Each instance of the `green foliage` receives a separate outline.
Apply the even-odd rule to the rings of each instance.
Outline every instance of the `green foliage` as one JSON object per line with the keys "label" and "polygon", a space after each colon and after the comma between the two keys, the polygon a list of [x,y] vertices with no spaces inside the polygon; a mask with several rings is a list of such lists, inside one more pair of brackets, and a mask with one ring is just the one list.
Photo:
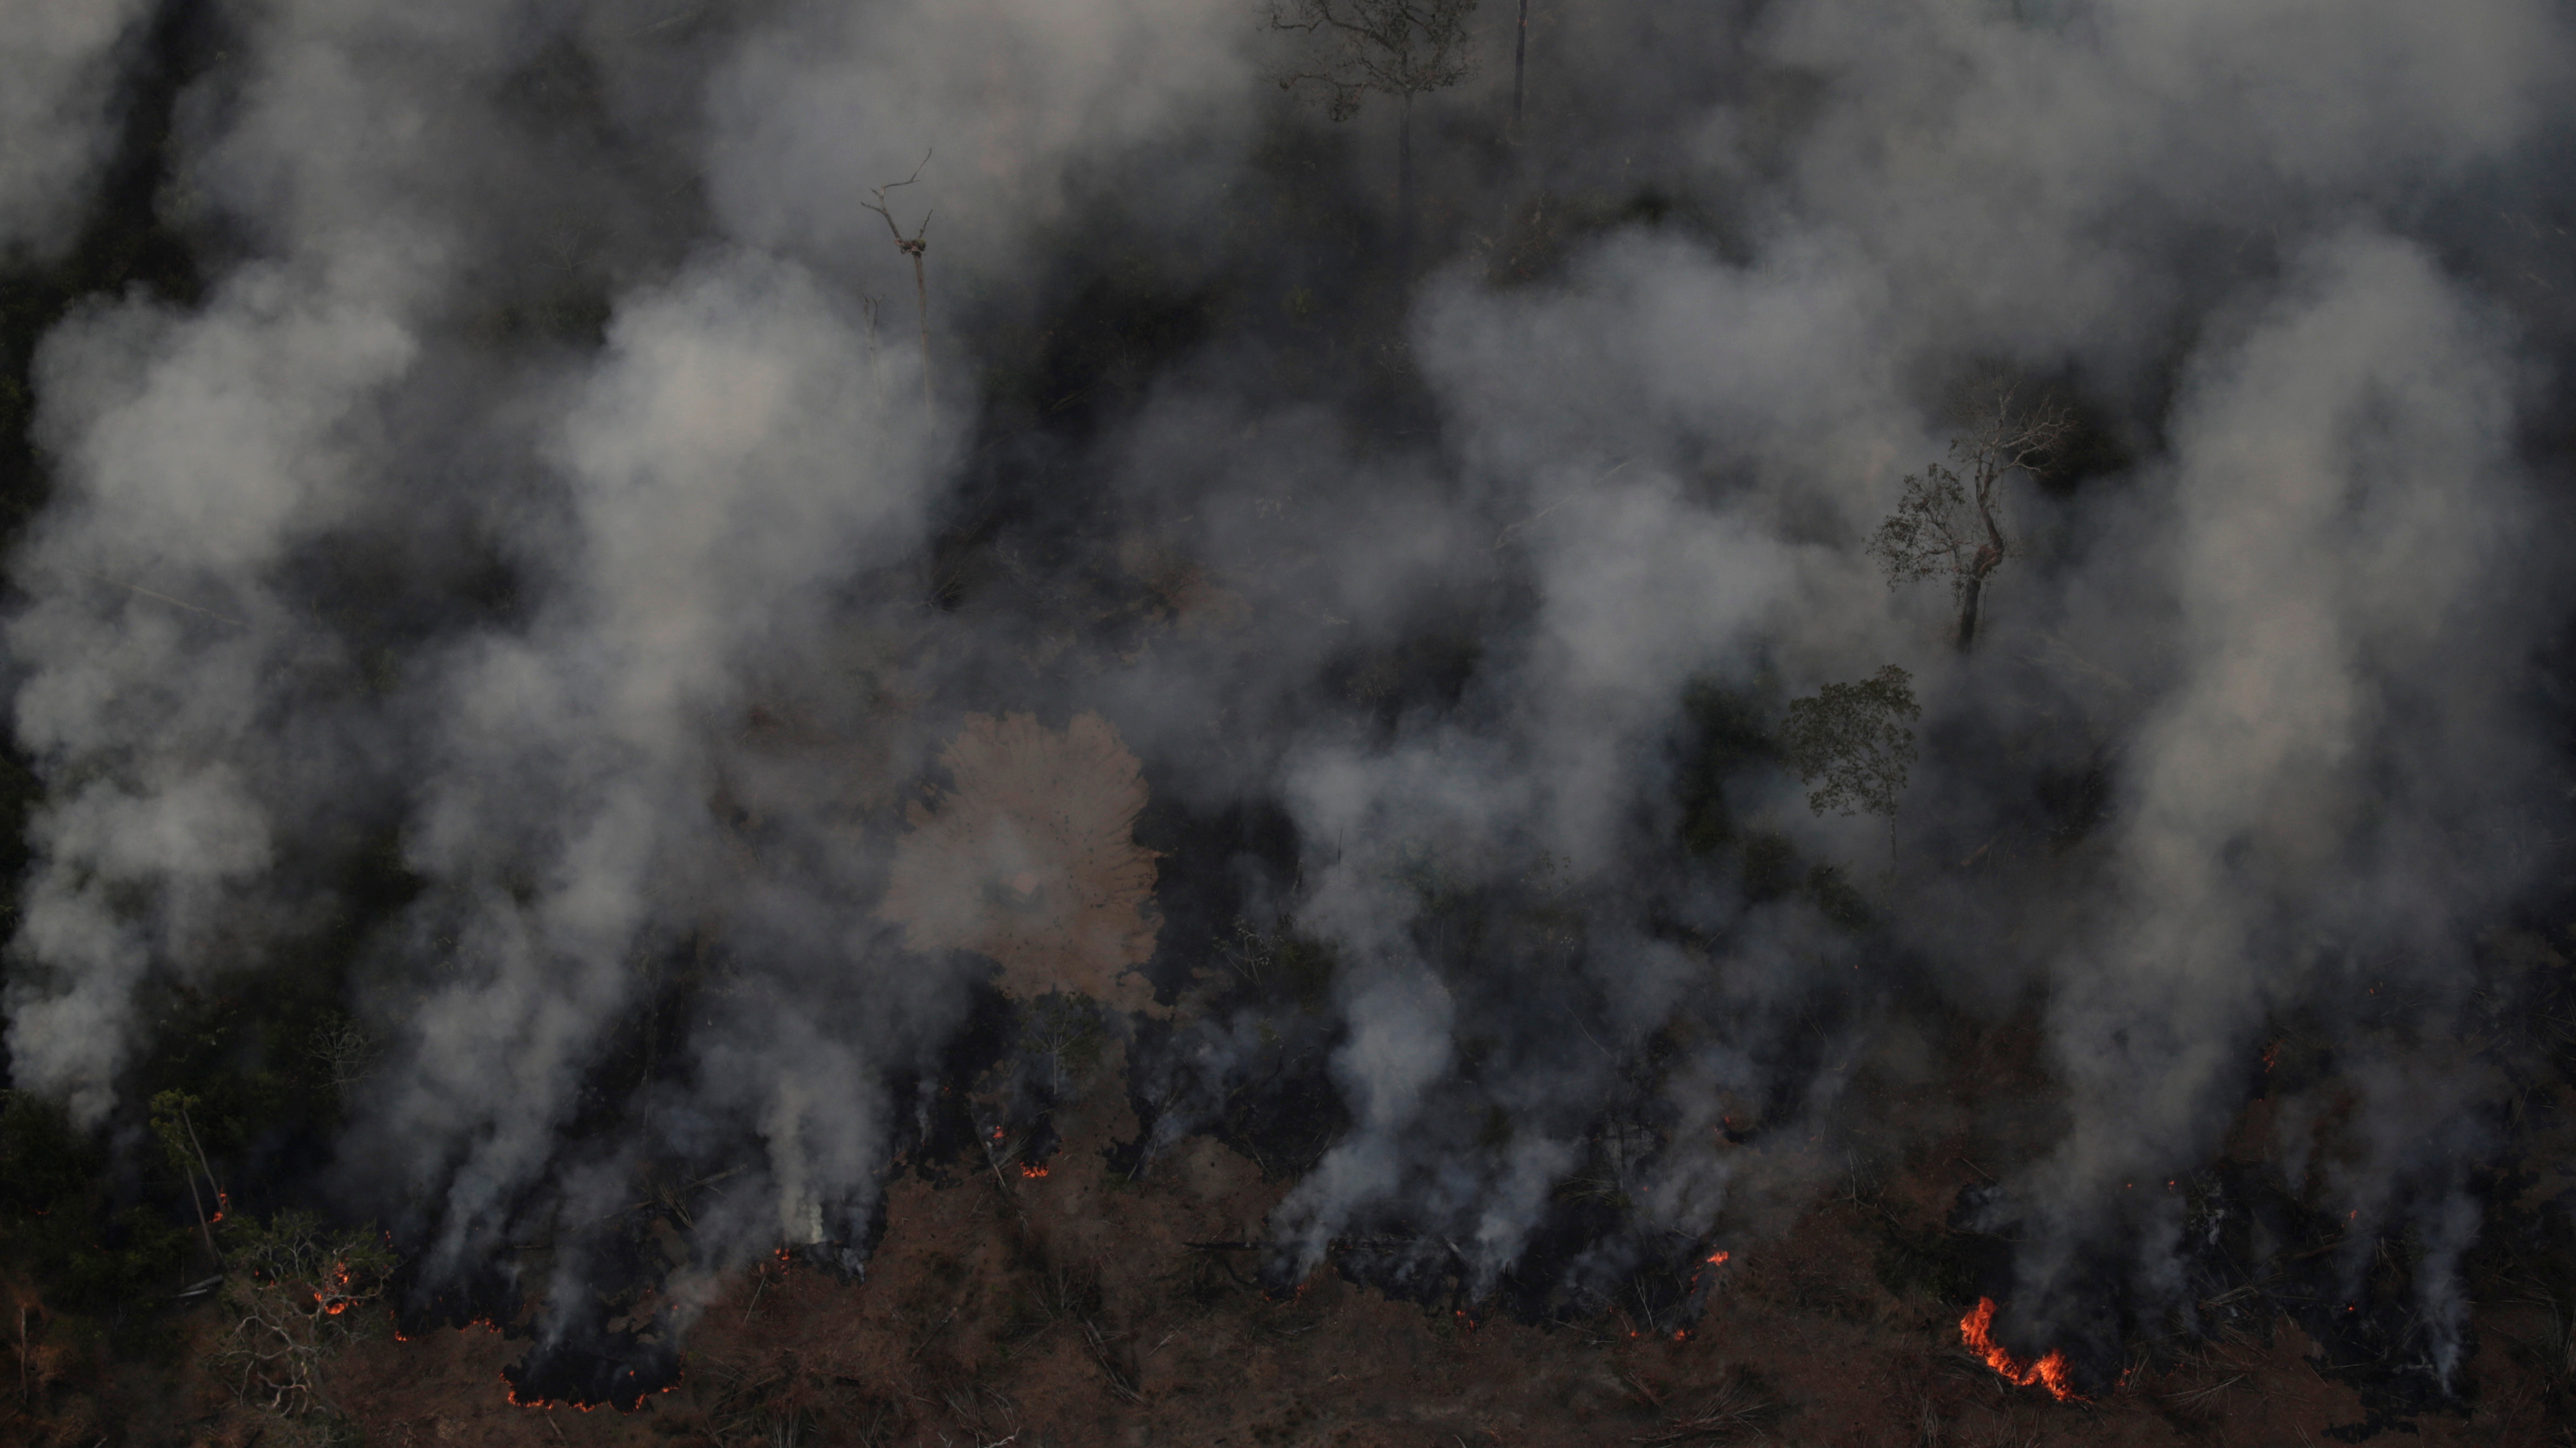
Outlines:
{"label": "green foliage", "polygon": [[362,1024],[337,1011],[325,1012],[309,1032],[305,1056],[317,1075],[330,1086],[335,1101],[344,1103],[348,1093],[373,1075],[382,1059],[383,1043]]}
{"label": "green foliage", "polygon": [[1793,846],[1783,835],[1763,831],[1746,840],[1743,854],[1742,887],[1747,898],[1756,904],[1777,899],[1788,894],[1796,884],[1796,854]]}
{"label": "green foliage", "polygon": [[1237,920],[1233,940],[1220,940],[1217,952],[1245,985],[1263,997],[1286,997],[1308,1011],[1319,1010],[1328,998],[1338,961],[1329,945],[1298,934],[1284,918],[1274,929],[1264,930],[1247,921]]}
{"label": "green foliage", "polygon": [[1437,846],[1420,840],[1408,840],[1396,846],[1386,872],[1392,882],[1412,896],[1417,913],[1435,915],[1466,905],[1474,889],[1472,874],[1448,860]]}
{"label": "green foliage", "polygon": [[1944,574],[1951,576],[1955,587],[1965,588],[1981,545],[1967,487],[1958,473],[1934,463],[1923,474],[1906,476],[1899,504],[1874,534],[1866,549],[1886,574],[1890,588]]}
{"label": "green foliage", "polygon": [[1865,899],[1838,867],[1819,864],[1809,869],[1804,892],[1823,915],[1834,924],[1849,930],[1861,930],[1870,923],[1871,913]]}
{"label": "green foliage", "polygon": [[1054,1088],[1061,1091],[1069,1081],[1078,1079],[1099,1060],[1106,1038],[1101,1022],[1102,1006],[1090,997],[1076,992],[1054,991],[1028,1002],[1021,1014],[1021,1047],[1030,1055],[1046,1060]]}
{"label": "green foliage", "polygon": [[1984,582],[2019,546],[2006,530],[2001,483],[2013,473],[2042,478],[2062,466],[2064,445],[2075,432],[2074,414],[2068,406],[2047,397],[2031,407],[2017,407],[2011,381],[1995,378],[1976,387],[1970,406],[1970,431],[1951,442],[1950,453],[1965,473],[1935,464],[1905,479],[1899,504],[1874,534],[1867,549],[1886,573],[1890,588],[1939,575],[1948,575],[1961,611],[1958,639],[1962,651],[1972,647]]}
{"label": "green foliage", "polygon": [[1369,92],[1404,98],[1453,86],[1473,70],[1469,24],[1478,0],[1275,0],[1271,17],[1275,29],[1303,32],[1319,43],[1318,68],[1297,70],[1282,79],[1283,86],[1313,85],[1324,89],[1332,118],[1339,121],[1355,115]]}
{"label": "green foliage", "polygon": [[1790,767],[1810,789],[1809,804],[1819,816],[1829,810],[1848,815],[1860,810],[1893,817],[1916,755],[1911,725],[1920,715],[1907,671],[1890,664],[1868,679],[1824,686],[1817,695],[1791,701],[1781,736]]}
{"label": "green foliage", "polygon": [[371,1226],[334,1230],[311,1212],[285,1210],[263,1221],[253,1218],[236,1219],[223,1238],[233,1273],[254,1281],[298,1287],[306,1290],[327,1317],[345,1315],[332,1309],[376,1299],[400,1259]]}
{"label": "green foliage", "polygon": [[[54,1268],[55,1300],[67,1310],[109,1317],[166,1300],[194,1263],[201,1263],[194,1231],[165,1212],[139,1204],[114,1213],[101,1233],[95,1220],[65,1222],[57,1242],[67,1250],[63,1256],[46,1264]],[[63,1210],[78,1212],[77,1204]]]}
{"label": "green foliage", "polygon": [[154,1315],[131,1310],[166,1300],[200,1256],[193,1223],[152,1205],[136,1204],[113,1211],[105,1190],[109,1170],[105,1152],[71,1125],[60,1105],[27,1092],[9,1091],[0,1107],[0,1269],[26,1272],[53,1313],[116,1321],[122,1347],[144,1346]]}
{"label": "green foliage", "polygon": [[60,1104],[23,1091],[0,1091],[0,1211],[10,1218],[52,1210],[76,1199],[104,1166],[104,1156],[73,1130]]}
{"label": "green foliage", "polygon": [[326,1425],[334,1417],[320,1393],[321,1370],[331,1356],[379,1324],[373,1308],[398,1260],[372,1228],[333,1230],[309,1213],[284,1210],[265,1222],[241,1221],[225,1233],[229,1262],[223,1301],[230,1331],[210,1359],[212,1368],[244,1404],[276,1419],[301,1420],[318,1414]]}
{"label": "green foliage", "polygon": [[199,1175],[202,1146],[195,1132],[193,1117],[202,1114],[203,1103],[197,1096],[176,1090],[165,1090],[155,1094],[151,1102],[150,1126],[161,1143],[173,1172],[184,1178]]}

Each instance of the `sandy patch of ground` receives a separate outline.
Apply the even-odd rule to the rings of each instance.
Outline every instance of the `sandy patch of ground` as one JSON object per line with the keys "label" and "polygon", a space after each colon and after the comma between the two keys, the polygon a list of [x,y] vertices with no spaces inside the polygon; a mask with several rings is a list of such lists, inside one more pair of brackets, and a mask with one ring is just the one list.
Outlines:
{"label": "sandy patch of ground", "polygon": [[1025,1000],[1059,990],[1087,995],[1120,1011],[1154,1011],[1151,987],[1134,969],[1151,958],[1160,924],[1152,904],[1156,857],[1131,837],[1147,795],[1139,763],[1097,714],[1076,715],[1063,732],[1049,730],[1030,714],[973,715],[939,757],[952,785],[906,810],[910,829],[899,843],[880,917],[904,927],[908,947],[917,951],[968,950],[999,963],[1005,992]]}

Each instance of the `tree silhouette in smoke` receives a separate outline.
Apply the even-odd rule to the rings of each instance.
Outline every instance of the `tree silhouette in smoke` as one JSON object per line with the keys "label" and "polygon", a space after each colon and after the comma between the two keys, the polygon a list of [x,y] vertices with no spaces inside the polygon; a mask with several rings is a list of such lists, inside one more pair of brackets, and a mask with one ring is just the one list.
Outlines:
{"label": "tree silhouette in smoke", "polygon": [[2044,476],[2074,430],[2072,410],[2051,398],[2025,411],[2016,410],[2011,387],[1998,384],[1979,398],[1968,435],[1954,440],[1949,451],[1962,470],[1932,464],[1921,474],[1906,477],[1901,502],[1873,534],[1868,551],[1883,567],[1891,587],[1946,574],[1953,584],[1958,611],[1956,642],[1961,653],[1971,652],[1979,628],[1984,590],[1990,577],[2020,546],[2005,528],[2000,485],[2014,471]]}
{"label": "tree silhouette in smoke", "polygon": [[[2063,1354],[2104,1416],[2173,1400],[2175,1361],[2288,1311],[2337,1370],[2494,1403],[2535,1383],[2494,1262],[2537,1262],[2576,1301],[2565,1202],[2500,1174],[2576,1158],[2546,1103],[2576,1075],[2557,947],[2491,952],[2499,924],[2567,920],[2565,432],[2526,382],[2576,351],[2549,55],[2576,38],[2545,0],[2164,7],[2151,23],[2055,26],[1994,6],[702,5],[647,27],[609,6],[171,6],[111,46],[135,0],[52,8],[78,22],[1,100],[96,95],[35,151],[114,162],[93,184],[113,214],[31,280],[0,266],[0,528],[11,536],[6,634],[14,770],[0,770],[0,1285],[44,1298],[18,1332],[20,1403],[48,1441],[165,1437],[47,1363],[161,1402],[123,1324],[162,1334],[292,1205],[402,1255],[383,1292],[413,1338],[484,1318],[471,1397],[544,1438],[518,1402],[629,1406],[644,1393],[719,1438],[765,1414],[797,1433],[1008,1436],[946,1391],[1022,1392],[1081,1420],[1084,1386],[1025,1350],[1057,1269],[1083,1271],[1080,1307],[1052,1309],[1119,1428],[1209,1442],[1299,1409],[1234,1371],[1253,1331],[1278,1347],[1280,1394],[1331,1383],[1329,1282],[1298,1306],[1170,1289],[1178,1225],[1363,1286],[1584,1329],[1486,1356],[1511,1392],[1559,1392],[1571,1338],[1688,1330],[1706,1304],[1798,1405],[1801,1442],[1910,1436],[1830,1411],[1922,1357],[1919,1327],[1986,1318],[2014,1379]],[[926,227],[898,155],[953,148],[938,184],[948,394],[880,387],[871,275],[881,223],[914,275],[926,360]],[[1918,701],[1887,618],[1853,571],[1946,581],[1973,651],[1989,584],[2018,555],[2007,631],[1969,685]],[[1986,843],[1865,887],[1807,856],[1815,813]],[[419,1367],[445,1348],[359,1350],[317,1377],[375,1432],[426,1421]],[[0,163],[0,239],[60,232],[71,172]],[[1668,1435],[1735,1430],[1677,1353]],[[1469,103],[1470,34],[1517,19],[1507,79]],[[336,1276],[282,1298],[336,1354]],[[2048,501],[2006,495],[2037,474],[2122,478]],[[1927,412],[1956,375],[2029,379]],[[1542,123],[1526,122],[1526,39],[1540,25]]]}
{"label": "tree silhouette in smoke", "polygon": [[925,260],[927,247],[926,232],[933,213],[926,211],[911,237],[905,236],[893,218],[887,193],[894,189],[915,183],[931,158],[926,152],[923,161],[905,180],[869,189],[874,201],[861,204],[883,218],[900,252],[910,260],[916,281],[917,312],[922,352],[924,418],[935,424],[935,399],[929,365],[930,337],[928,328]]}
{"label": "tree silhouette in smoke", "polygon": [[1865,680],[1824,685],[1818,694],[1790,702],[1782,735],[1790,766],[1810,789],[1809,802],[1815,813],[1866,811],[1893,819],[1916,754],[1911,725],[1920,715],[1907,671],[1890,664]]}
{"label": "tree silhouette in smoke", "polygon": [[1273,28],[1307,33],[1323,44],[1320,69],[1294,71],[1282,78],[1282,86],[1319,85],[1327,91],[1329,112],[1337,122],[1357,114],[1367,93],[1395,96],[1398,102],[1398,274],[1410,273],[1414,206],[1412,111],[1415,96],[1454,86],[1474,69],[1468,25],[1478,0],[1283,0],[1271,11]]}

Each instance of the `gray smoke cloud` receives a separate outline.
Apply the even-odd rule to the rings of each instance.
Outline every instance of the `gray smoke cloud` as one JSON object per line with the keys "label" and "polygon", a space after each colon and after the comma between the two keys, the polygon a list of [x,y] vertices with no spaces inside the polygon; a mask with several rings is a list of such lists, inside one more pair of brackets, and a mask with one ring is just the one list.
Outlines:
{"label": "gray smoke cloud", "polygon": [[10,139],[0,154],[0,253],[52,257],[69,244],[112,149],[125,65],[141,42],[141,26],[152,8],[143,0],[87,0],[74,4],[50,4],[40,0],[13,0],[0,15],[0,132]]}
{"label": "gray smoke cloud", "polygon": [[[2157,1179],[2210,1153],[2266,1012],[2352,988],[2359,973],[2421,985],[2435,1002],[2455,1002],[2468,983],[2458,924],[2518,884],[2511,860],[2461,828],[2512,806],[2489,766],[2517,745],[2492,693],[2526,643],[2510,621],[2517,603],[2516,541],[2531,513],[2508,452],[2516,369],[2509,334],[2446,281],[2420,250],[2378,235],[2350,234],[2321,240],[2238,338],[2211,351],[2185,386],[2171,476],[2173,625],[2184,672],[2130,744],[2117,879],[2098,940],[2060,966],[2051,1010],[2060,1071],[2074,1093],[2073,1129],[2043,1171],[2062,1212],[2097,1206],[2116,1182]],[[2424,1152],[2464,1157],[2476,1144],[2456,1127],[2437,1145],[2423,1121],[2346,1191],[2380,1194],[2402,1158]]]}
{"label": "gray smoke cloud", "polygon": [[[488,1252],[510,1198],[545,1166],[582,1071],[632,1002],[639,949],[726,906],[719,889],[734,882],[713,812],[722,760],[712,741],[749,707],[745,660],[797,661],[831,587],[895,556],[918,536],[925,463],[920,418],[873,382],[864,331],[799,269],[757,256],[725,256],[625,304],[548,451],[568,489],[562,574],[527,630],[461,640],[424,690],[445,703],[436,771],[419,783],[406,850],[413,870],[450,888],[434,907],[454,944],[446,976],[409,1008],[417,1040],[384,1105],[383,1139],[405,1143],[420,1190],[451,1182],[441,1253]],[[814,1215],[816,1193],[852,1189],[863,1149],[808,1120],[815,1076],[851,1074],[800,1051],[782,1060],[763,1125],[791,1223]]]}
{"label": "gray smoke cloud", "polygon": [[[2431,1125],[2493,1084],[2433,1043],[2364,1032],[2356,990],[2457,1006],[2478,929],[2536,885],[2532,796],[2560,767],[2516,684],[2564,604],[2546,585],[2548,467],[2525,454],[2556,335],[2467,212],[2541,195],[2571,27],[2542,3],[1779,3],[1716,16],[1642,5],[1537,6],[1529,126],[1509,157],[1477,137],[1508,91],[1500,50],[1465,88],[1418,103],[1427,275],[1405,291],[1370,280],[1391,177],[1384,106],[1343,131],[1280,96],[1262,14],[1224,0],[623,6],[310,2],[220,8],[228,42],[181,95],[164,209],[210,268],[201,302],[93,297],[43,340],[35,437],[54,491],[11,559],[15,736],[45,786],[5,989],[11,1076],[97,1126],[126,1108],[153,991],[257,969],[336,911],[330,859],[385,836],[418,892],[351,965],[349,1005],[392,1043],[338,1147],[337,1190],[425,1243],[432,1275],[467,1276],[543,1224],[595,1221],[661,1162],[726,1162],[679,1295],[779,1243],[864,1253],[902,1081],[929,1075],[968,1011],[974,965],[905,954],[874,918],[893,810],[965,707],[1103,711],[1180,810],[1276,809],[1289,857],[1226,861],[1226,891],[1335,958],[1317,1030],[1351,1125],[1289,1189],[1270,1227],[1294,1272],[1351,1238],[1406,1233],[1482,1292],[1511,1272],[1567,1190],[1629,1203],[1635,1229],[1567,1270],[1597,1286],[1665,1240],[1755,1229],[1870,1134],[1842,1103],[1858,1073],[1902,1071],[1912,1031],[1871,988],[1900,952],[1957,1011],[1993,1016],[2038,991],[2066,1124],[2006,1186],[2026,1299],[2068,1299],[2110,1253],[2147,1301],[2178,1299],[2176,1226],[2123,1195],[2211,1156],[2268,1028],[2301,1011],[2351,1026],[2366,1150],[2283,1167],[2321,1204],[2424,1237],[2417,1287],[2445,1376],[2456,1359],[2476,1136]],[[1937,587],[1889,591],[1861,545],[1955,428],[1957,384],[1981,374],[2080,397],[2112,460],[2055,492],[2011,480],[2024,551],[1997,580],[1977,654],[1957,654]],[[1927,750],[1898,823],[1818,818],[1773,762],[1722,780],[1728,838],[1682,851],[1702,697],[1763,710],[1894,661],[1914,674]],[[0,54],[0,247],[59,248],[99,171],[141,5],[38,8]],[[1021,398],[1080,300],[1144,276],[1216,317],[1151,378]],[[1266,1005],[1212,1011],[1178,1026],[1145,1154],[1213,1123],[1274,1051]],[[1945,867],[2018,830],[2032,762],[2100,772],[2110,813],[2059,862],[1995,875]],[[1223,606],[1156,633],[1093,596],[1151,553],[1188,559]],[[649,1013],[685,997],[679,1066],[609,1067]],[[929,219],[929,355],[917,342],[911,266],[868,203],[885,193],[903,234]],[[1308,310],[1335,284],[1369,340],[1309,366]],[[1756,887],[1754,839],[1820,868],[1797,889]],[[554,1311],[573,1315],[584,1246],[567,1232]],[[895,675],[941,703],[918,716],[884,702]]]}
{"label": "gray smoke cloud", "polygon": [[12,1069],[33,1088],[68,1096],[77,1119],[94,1124],[108,1108],[134,1029],[134,991],[154,969],[195,978],[243,959],[261,935],[286,927],[295,902],[264,887],[282,841],[332,810],[322,796],[339,749],[327,719],[300,717],[301,684],[334,668],[333,650],[267,578],[288,550],[343,516],[369,454],[364,406],[414,361],[414,339],[384,304],[385,273],[365,255],[307,267],[267,264],[230,278],[194,317],[136,301],[75,317],[47,339],[39,368],[44,404],[40,436],[58,461],[57,500],[16,561],[31,602],[9,621],[10,650],[23,674],[16,701],[17,736],[54,788],[34,827],[42,861],[24,889],[24,942],[36,970],[11,978]]}

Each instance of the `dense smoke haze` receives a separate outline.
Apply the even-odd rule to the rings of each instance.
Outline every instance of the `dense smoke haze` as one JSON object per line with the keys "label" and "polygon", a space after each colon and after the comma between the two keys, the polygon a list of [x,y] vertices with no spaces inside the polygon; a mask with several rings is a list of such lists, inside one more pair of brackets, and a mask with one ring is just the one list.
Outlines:
{"label": "dense smoke haze", "polygon": [[[23,429],[4,641],[26,845],[5,969],[6,1081],[130,1158],[186,1050],[163,1037],[208,998],[288,1001],[229,1061],[306,1060],[322,1020],[348,1045],[328,1110],[226,1138],[234,1197],[390,1232],[410,1321],[534,1310],[533,1374],[584,1401],[651,1378],[725,1275],[783,1249],[863,1279],[892,1175],[989,1133],[1044,1130],[1028,1023],[1082,992],[1124,1054],[1134,1176],[1213,1132],[1292,1185],[1252,1234],[1273,1291],[1321,1271],[1542,1317],[1592,1311],[1709,1254],[1781,1229],[1803,1201],[1963,1134],[1994,1146],[1954,1223],[2003,1245],[1984,1284],[2017,1351],[2062,1345],[2084,1380],[2311,1239],[2248,1210],[2230,1134],[2266,1133],[2282,1199],[2351,1235],[2304,1265],[2426,1396],[2450,1394],[2465,1348],[2465,1271],[2548,1076],[2570,837],[2565,575],[2576,20],[2543,0],[1766,0],[1699,6],[1533,1],[1515,124],[1512,5],[1475,11],[1466,79],[1335,120],[1295,75],[1332,59],[1254,0],[165,0],[10,1],[0,32],[0,248],[23,276],[72,275],[123,226],[185,260],[13,314]],[[2072,440],[2002,482],[2010,537],[1969,649],[1946,581],[1889,585],[1871,536],[2000,398],[2064,408]],[[1779,739],[1789,704],[1896,664],[1922,707],[1894,815],[1817,811]],[[2035,1042],[1985,1117],[1926,1107],[1968,1036],[2019,1021]],[[1130,764],[1159,883],[1139,916],[1079,873],[1125,847]],[[601,1289],[657,1289],[650,1328],[609,1330]],[[690,1205],[659,1247],[620,1214],[656,1195]],[[1062,911],[1064,941],[1011,933],[1009,911]]]}

